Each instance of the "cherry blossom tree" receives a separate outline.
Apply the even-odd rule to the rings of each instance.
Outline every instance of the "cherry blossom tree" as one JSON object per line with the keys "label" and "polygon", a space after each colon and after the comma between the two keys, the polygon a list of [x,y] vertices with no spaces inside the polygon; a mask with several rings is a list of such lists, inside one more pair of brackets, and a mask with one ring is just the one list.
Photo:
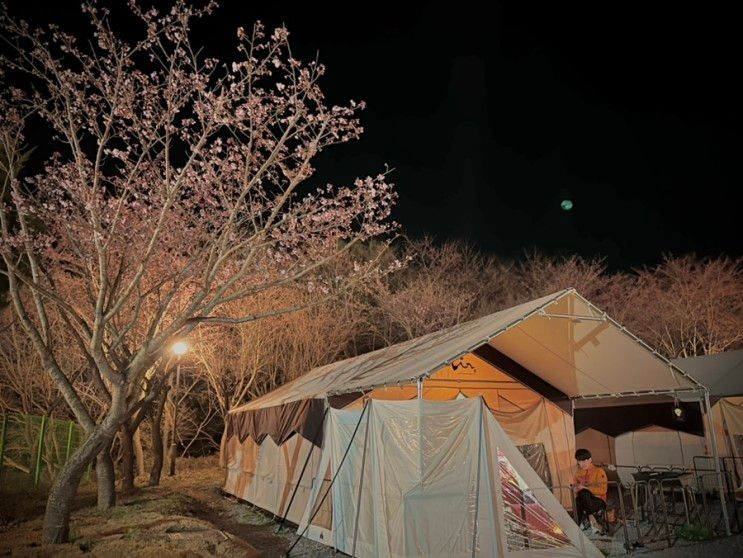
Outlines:
{"label": "cherry blossom tree", "polygon": [[[70,505],[87,464],[109,446],[119,427],[153,401],[160,390],[142,390],[143,384],[160,382],[157,365],[172,343],[201,324],[244,323],[295,310],[280,303],[252,314],[231,315],[222,311],[231,302],[291,285],[300,285],[313,295],[310,304],[318,303],[379,271],[379,260],[359,260],[344,277],[320,272],[339,255],[371,237],[389,239],[395,226],[388,218],[396,196],[384,173],[343,186],[311,186],[316,155],[328,147],[358,138],[362,131],[357,115],[364,104],[329,105],[318,83],[326,68],[316,62],[304,63],[293,57],[286,28],[268,33],[259,22],[250,30],[238,29],[234,61],[211,59],[189,37],[192,20],[209,15],[216,7],[212,1],[200,9],[183,0],[177,0],[169,10],[143,9],[133,0],[128,5],[142,27],[139,39],[130,28],[122,35],[107,11],[93,2],[82,4],[91,24],[91,34],[82,41],[54,26],[37,30],[1,10],[0,27],[9,54],[0,58],[0,144],[4,150],[0,249],[11,305],[23,330],[33,344],[42,365],[89,436],[61,470],[49,494],[43,526],[43,542],[54,543],[67,540]],[[60,363],[61,354],[72,347],[55,345],[48,320],[52,311],[62,317],[106,404],[103,419],[92,416]],[[29,120],[47,127],[45,137],[54,150],[36,175],[24,178],[18,171]]]}
{"label": "cherry blossom tree", "polygon": [[[339,297],[329,303],[257,322],[222,326],[218,328],[200,328],[193,335],[192,358],[196,361],[194,367],[197,375],[204,378],[214,396],[219,416],[224,420],[230,409],[270,391],[315,367],[332,362],[349,355],[345,352],[360,335],[365,323],[363,319],[363,308],[350,297]],[[231,303],[243,308],[230,309],[232,313],[241,314],[253,312],[257,309],[269,307],[274,302],[264,297],[253,297]],[[285,305],[303,306],[307,293],[297,289],[286,288],[271,295],[283,297]]]}
{"label": "cherry blossom tree", "polygon": [[367,287],[368,294],[373,303],[368,311],[369,331],[373,332],[372,346],[387,345],[421,336],[501,309],[507,306],[515,289],[513,265],[493,257],[484,255],[472,246],[461,242],[447,242],[439,245],[429,238],[422,238],[398,246],[399,259],[408,262],[404,269],[370,282]]}
{"label": "cherry blossom tree", "polygon": [[633,287],[627,290],[626,305],[627,318],[626,325],[669,358],[678,358],[714,354],[743,347],[743,260],[724,257],[702,259],[692,255],[677,257],[666,257],[658,266],[644,268],[637,271]]}

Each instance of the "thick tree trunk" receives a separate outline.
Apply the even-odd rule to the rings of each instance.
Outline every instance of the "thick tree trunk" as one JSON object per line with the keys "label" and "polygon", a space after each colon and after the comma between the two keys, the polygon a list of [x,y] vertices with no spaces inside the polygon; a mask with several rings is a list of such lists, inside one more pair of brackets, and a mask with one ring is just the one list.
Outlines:
{"label": "thick tree trunk", "polygon": [[128,494],[134,491],[134,464],[135,459],[134,452],[133,435],[130,421],[126,421],[121,425],[119,433],[122,449],[122,494]]}
{"label": "thick tree trunk", "polygon": [[157,486],[159,484],[164,462],[164,453],[162,427],[162,420],[165,402],[167,394],[167,390],[163,390],[159,395],[154,406],[150,414],[152,443],[153,463],[150,473],[149,486]]}
{"label": "thick tree trunk", "polygon": [[135,457],[136,457],[136,476],[143,477],[146,473],[146,467],[144,453],[141,436],[142,428],[137,428],[135,432],[133,437]]}
{"label": "thick tree trunk", "polygon": [[177,443],[177,429],[178,403],[176,393],[179,388],[180,380],[180,364],[177,365],[175,380],[170,392],[171,408],[171,422],[170,426],[171,428],[168,439],[169,476],[174,476],[176,471]]}
{"label": "thick tree trunk", "polygon": [[43,523],[42,542],[46,544],[55,544],[67,542],[69,534],[69,518],[74,497],[78,489],[80,481],[88,464],[103,450],[108,448],[115,432],[118,420],[114,417],[108,416],[103,423],[92,431],[87,439],[70,457],[65,463],[56,478],[51,488],[47,501]]}
{"label": "thick tree trunk", "polygon": [[116,502],[115,483],[115,470],[112,458],[110,452],[110,443],[97,455],[96,472],[98,493],[97,508],[100,511],[105,511],[114,506]]}
{"label": "thick tree trunk", "polygon": [[42,542],[46,544],[53,544],[67,542],[69,535],[69,519],[73,500],[79,486],[80,480],[88,464],[99,454],[104,450],[108,450],[115,434],[124,417],[125,411],[125,400],[120,390],[112,390],[111,406],[108,413],[101,423],[91,430],[86,440],[70,457],[65,463],[52,485],[48,498],[43,521]]}
{"label": "thick tree trunk", "polygon": [[174,476],[176,471],[176,460],[177,446],[175,438],[175,432],[171,424],[171,429],[168,435],[169,444],[168,445],[168,461],[169,465],[168,470],[168,476]]}

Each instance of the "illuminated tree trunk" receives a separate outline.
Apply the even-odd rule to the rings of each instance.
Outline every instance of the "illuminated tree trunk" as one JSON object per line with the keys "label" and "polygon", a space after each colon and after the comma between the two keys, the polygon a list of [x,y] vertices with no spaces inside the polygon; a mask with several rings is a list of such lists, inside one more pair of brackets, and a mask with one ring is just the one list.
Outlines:
{"label": "illuminated tree trunk", "polygon": [[97,455],[96,470],[97,486],[98,492],[97,507],[99,511],[105,511],[114,506],[116,502],[115,483],[115,470],[112,458],[110,452],[110,443]]}
{"label": "illuminated tree trunk", "polygon": [[150,413],[152,443],[153,463],[150,473],[149,486],[155,486],[159,485],[161,475],[164,462],[164,453],[162,427],[162,419],[167,393],[167,389],[163,389],[156,400],[155,404]]}
{"label": "illuminated tree trunk", "polygon": [[128,494],[134,491],[135,463],[135,459],[132,426],[130,421],[125,421],[121,426],[119,433],[119,437],[122,448],[122,494]]}
{"label": "illuminated tree trunk", "polygon": [[[112,440],[124,416],[124,399],[120,393],[112,393],[112,405],[109,413],[101,423],[92,430],[86,440],[70,457],[65,463],[52,485],[48,498],[43,523],[42,542],[46,544],[57,544],[67,542],[69,537],[69,521],[72,503],[79,487],[80,481],[88,464],[98,455],[109,448]],[[109,502],[111,494],[109,490],[113,484],[108,481],[104,484],[99,480],[99,497],[101,487],[104,486],[104,499]],[[106,473],[107,469],[104,464],[103,476],[108,478]]]}

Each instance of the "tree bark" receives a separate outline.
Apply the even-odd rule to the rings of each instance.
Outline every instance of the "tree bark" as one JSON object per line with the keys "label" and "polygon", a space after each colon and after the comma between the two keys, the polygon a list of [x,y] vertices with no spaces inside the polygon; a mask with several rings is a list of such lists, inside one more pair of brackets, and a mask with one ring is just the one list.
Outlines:
{"label": "tree bark", "polygon": [[136,476],[143,477],[146,473],[146,466],[141,436],[142,429],[138,427],[134,433],[133,439],[135,455],[136,459]]}
{"label": "tree bark", "polygon": [[164,455],[162,425],[162,420],[166,397],[167,397],[167,389],[163,389],[159,395],[154,406],[151,410],[150,414],[152,443],[153,463],[150,473],[149,486],[157,486],[159,484],[164,462]]}
{"label": "tree bark", "polygon": [[176,375],[174,379],[174,383],[171,388],[170,396],[171,402],[171,430],[168,438],[169,476],[174,476],[176,471],[177,445],[177,428],[178,406],[179,402],[176,400],[180,382],[180,362],[176,369]]}
{"label": "tree bark", "polygon": [[100,511],[105,511],[114,506],[116,502],[115,481],[115,470],[112,458],[110,452],[110,443],[97,455],[96,469],[96,473],[98,493],[97,508]]}
{"label": "tree bark", "polygon": [[119,430],[119,434],[122,450],[122,494],[131,494],[134,490],[134,468],[135,462],[133,436],[131,426],[131,422],[127,420],[121,426]]}
{"label": "tree bark", "polygon": [[78,489],[80,481],[88,464],[105,449],[108,449],[124,412],[119,412],[107,416],[101,424],[94,428],[86,440],[68,459],[57,476],[51,488],[47,501],[43,523],[42,542],[46,544],[57,544],[67,542],[69,535],[69,518],[74,497]]}

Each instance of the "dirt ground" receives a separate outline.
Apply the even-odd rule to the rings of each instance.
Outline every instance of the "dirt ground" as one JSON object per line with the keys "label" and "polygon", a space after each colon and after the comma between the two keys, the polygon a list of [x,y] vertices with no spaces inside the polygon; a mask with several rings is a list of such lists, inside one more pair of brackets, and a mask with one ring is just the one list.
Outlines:
{"label": "dirt ground", "polygon": [[[0,556],[84,556],[174,556],[187,558],[205,556],[278,557],[283,555],[297,537],[294,528],[286,528],[277,534],[277,524],[272,518],[222,494],[219,489],[223,479],[216,457],[178,461],[178,475],[172,478],[164,476],[160,487],[144,487],[145,479],[138,479],[140,487],[133,495],[119,497],[118,506],[103,514],[95,510],[95,487],[93,483],[83,486],[77,498],[71,520],[71,543],[62,545],[40,546],[41,520],[45,503],[43,494],[29,492],[0,497]],[[292,552],[293,556],[330,556],[333,552],[329,548],[304,540]]]}
{"label": "dirt ground", "polygon": [[[249,505],[221,493],[222,472],[215,457],[179,461],[178,474],[172,478],[165,476],[160,487],[144,487],[145,479],[138,479],[140,488],[132,495],[119,497],[119,505],[102,515],[95,510],[95,487],[93,483],[84,485],[77,498],[71,520],[71,542],[65,545],[43,546],[39,544],[45,496],[38,492],[20,492],[0,495],[0,556],[48,557],[53,556],[108,556],[153,557],[157,556],[196,557],[205,556],[282,557],[297,537],[294,527],[288,526],[277,533],[277,524],[270,515],[255,510]],[[648,558],[692,557],[709,555],[719,558],[743,556],[743,536],[737,536],[688,546],[680,541],[671,549],[645,548],[636,550],[633,555]],[[292,552],[292,556],[323,558],[337,555],[330,548],[302,539]],[[613,556],[626,555],[619,540],[606,544],[597,543],[604,553]]]}

